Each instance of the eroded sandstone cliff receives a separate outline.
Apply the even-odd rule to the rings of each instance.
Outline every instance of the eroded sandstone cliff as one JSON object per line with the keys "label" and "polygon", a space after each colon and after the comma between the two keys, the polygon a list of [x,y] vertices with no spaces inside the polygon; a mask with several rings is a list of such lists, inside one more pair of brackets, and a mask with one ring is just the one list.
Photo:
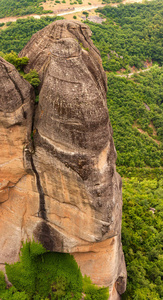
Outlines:
{"label": "eroded sandstone cliff", "polygon": [[[121,226],[122,204],[121,179],[115,168],[116,155],[106,101],[106,76],[103,70],[100,55],[90,39],[91,33],[89,28],[82,23],[63,20],[55,22],[33,35],[30,41],[20,53],[20,56],[29,56],[29,63],[26,68],[27,73],[30,69],[37,69],[41,80],[38,106],[34,105],[34,92],[30,84],[21,78],[13,66],[1,59],[0,66],[1,85],[0,112],[1,171],[0,176],[1,180],[0,217],[0,230],[2,237],[0,241],[0,263],[11,262],[18,259],[18,255],[22,240],[33,237],[42,242],[45,247],[51,251],[68,252],[72,253],[80,266],[82,273],[89,275],[95,284],[109,286],[111,300],[120,299],[120,295],[124,292],[126,284],[126,271],[121,242]],[[33,140],[30,138],[32,132]]]}

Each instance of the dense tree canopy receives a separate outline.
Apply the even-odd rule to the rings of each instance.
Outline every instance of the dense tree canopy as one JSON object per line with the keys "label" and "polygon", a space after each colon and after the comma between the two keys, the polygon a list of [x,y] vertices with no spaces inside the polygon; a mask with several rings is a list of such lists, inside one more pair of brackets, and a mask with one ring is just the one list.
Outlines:
{"label": "dense tree canopy", "polygon": [[162,88],[163,68],[159,68],[156,66],[149,71],[136,75],[131,79],[116,76],[112,74],[108,75],[108,89],[107,98],[110,118],[114,133],[114,140],[118,155],[117,164],[118,166],[123,165],[127,167],[144,167],[142,166],[158,167],[163,166],[163,93]]}
{"label": "dense tree canopy", "polygon": [[161,66],[163,63],[163,0],[154,0],[156,1],[141,3],[136,3],[129,5],[125,5],[121,4],[117,7],[106,6],[102,9],[97,9],[107,21],[102,24],[95,24],[89,21],[88,23],[93,33],[93,39],[95,44],[100,51],[103,59],[103,65],[106,71],[116,71],[122,68],[126,68],[130,65],[139,68],[143,67],[145,60],[150,60],[157,61]]}
{"label": "dense tree canopy", "polygon": [[4,30],[0,30],[0,48],[4,53],[8,53],[12,51],[12,50],[16,52],[17,53],[22,50],[22,49],[27,43],[30,39],[32,35],[46,26],[52,22],[56,20],[63,19],[62,17],[51,17],[47,16],[45,17],[41,17],[40,19],[36,19],[32,17],[31,18],[23,19],[19,19],[15,22],[12,22],[10,26]]}
{"label": "dense tree canopy", "polygon": [[0,18],[11,16],[17,16],[28,15],[34,13],[41,14],[51,12],[53,11],[44,11],[43,7],[40,5],[42,2],[46,2],[46,0],[18,0],[20,1],[12,0],[1,0],[0,3]]}
{"label": "dense tree canopy", "polygon": [[127,290],[121,299],[128,300],[159,300],[163,299],[163,288],[162,284],[163,276],[163,253],[162,249],[163,239],[163,171],[159,176],[152,179],[147,177],[143,179],[137,177],[127,178],[123,179],[123,213],[122,236],[123,247],[125,254],[125,258],[127,266],[128,279]]}

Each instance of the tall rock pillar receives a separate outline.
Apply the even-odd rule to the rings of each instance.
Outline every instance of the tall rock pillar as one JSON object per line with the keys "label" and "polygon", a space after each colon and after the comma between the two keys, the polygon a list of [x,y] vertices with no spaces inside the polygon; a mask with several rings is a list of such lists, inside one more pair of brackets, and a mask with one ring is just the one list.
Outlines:
{"label": "tall rock pillar", "polygon": [[115,166],[116,154],[112,136],[112,129],[109,118],[106,99],[107,83],[105,73],[103,69],[100,55],[90,39],[91,33],[90,28],[83,23],[63,20],[53,23],[33,35],[31,39],[18,56],[29,56],[29,63],[26,68],[26,73],[31,69],[37,69],[41,80],[38,106],[33,112],[32,124],[33,146],[32,152],[29,148],[30,138],[24,149],[24,171],[30,179],[31,185],[36,198],[31,215],[29,209],[23,224],[24,230],[21,237],[23,240],[25,231],[28,237],[34,236],[34,239],[39,240],[49,251],[66,252],[73,254],[80,267],[83,274],[90,276],[93,282],[101,286],[109,286],[110,292],[110,300],[118,300],[125,290],[126,282],[126,270],[121,242],[122,194],[122,183]]}

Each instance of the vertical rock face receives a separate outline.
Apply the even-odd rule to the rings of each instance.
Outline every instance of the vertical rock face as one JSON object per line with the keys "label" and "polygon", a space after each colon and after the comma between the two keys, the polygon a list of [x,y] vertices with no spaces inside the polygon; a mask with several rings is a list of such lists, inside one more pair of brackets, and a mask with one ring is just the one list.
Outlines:
{"label": "vertical rock face", "polygon": [[[26,214],[31,215],[32,211],[32,202],[35,201],[34,207],[38,206],[37,196],[35,196],[34,190],[37,191],[34,187],[35,183],[33,176],[33,187],[26,186],[29,176],[24,168],[23,157],[23,150],[29,139],[31,134],[32,121],[34,102],[34,91],[30,84],[21,77],[13,65],[10,64],[0,57],[0,267],[2,267],[4,262],[12,262],[18,258],[18,254],[21,246],[22,237],[27,238],[26,223],[25,225]],[[29,235],[30,237],[32,234],[32,230]],[[30,231],[30,226],[28,226],[28,230]]]}
{"label": "vertical rock face", "polygon": [[[41,81],[40,88],[39,103],[35,111],[32,104],[33,94],[32,87],[20,77],[18,85],[13,83],[12,73],[15,81],[19,75],[12,66],[2,60],[2,76],[12,82],[12,86],[3,84],[4,96],[2,103],[2,124],[4,135],[8,135],[7,142],[10,148],[6,156],[6,162],[18,159],[21,166],[13,169],[13,175],[18,174],[17,180],[9,180],[11,172],[7,171],[6,177],[2,176],[7,183],[4,189],[2,183],[2,193],[6,192],[4,203],[0,204],[0,224],[5,236],[4,241],[0,243],[0,261],[8,261],[17,259],[21,240],[32,237],[42,242],[45,247],[51,251],[68,252],[72,253],[80,266],[82,273],[91,277],[95,284],[109,286],[110,290],[110,299],[115,300],[125,291],[126,279],[126,271],[121,242],[121,225],[122,203],[121,180],[115,169],[116,152],[114,146],[106,101],[106,77],[102,67],[100,55],[90,39],[91,32],[87,26],[78,22],[68,22],[64,20],[53,23],[35,34],[19,55],[29,57],[29,63],[25,70],[36,69],[39,73]],[[9,253],[8,244],[10,240],[11,231],[17,234],[13,252],[6,257],[3,253]],[[10,154],[15,150],[15,140],[20,144],[14,157]],[[10,130],[14,130],[16,137],[9,135]],[[32,130],[33,142],[30,141],[30,134]],[[6,166],[3,154],[2,165]],[[18,201],[17,193],[22,194]],[[17,225],[13,222],[17,217]],[[26,112],[24,117],[22,111]]]}

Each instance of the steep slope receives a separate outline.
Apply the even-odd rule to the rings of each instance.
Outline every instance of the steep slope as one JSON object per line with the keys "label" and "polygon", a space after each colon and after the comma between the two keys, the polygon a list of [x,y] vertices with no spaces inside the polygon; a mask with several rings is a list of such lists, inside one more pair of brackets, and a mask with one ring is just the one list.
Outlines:
{"label": "steep slope", "polygon": [[[31,191],[33,197],[33,203],[24,218],[21,239],[34,235],[35,239],[41,241],[46,248],[52,251],[73,253],[83,273],[89,275],[95,284],[109,286],[110,290],[110,299],[120,299],[120,295],[125,291],[126,279],[126,271],[121,243],[121,214],[122,208],[121,179],[115,168],[116,153],[112,137],[112,129],[109,120],[106,99],[106,77],[102,67],[101,59],[98,51],[94,46],[90,38],[91,33],[88,27],[78,22],[57,21],[51,24],[33,36],[20,55],[29,57],[29,64],[25,71],[35,68],[39,73],[41,81],[38,107],[34,112],[31,123],[33,142],[29,138],[24,149],[24,165],[25,179],[21,179],[16,186],[16,189],[22,190],[26,188]],[[19,249],[20,243],[17,239],[17,244]],[[16,254],[13,259],[17,259]]]}

